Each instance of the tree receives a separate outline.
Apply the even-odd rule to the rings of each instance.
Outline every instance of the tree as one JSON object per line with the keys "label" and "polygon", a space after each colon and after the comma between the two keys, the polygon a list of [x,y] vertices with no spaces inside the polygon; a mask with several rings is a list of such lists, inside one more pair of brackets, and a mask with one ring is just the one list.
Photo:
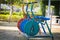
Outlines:
{"label": "tree", "polygon": [[5,3],[5,0],[0,0],[0,11],[1,9],[1,3]]}
{"label": "tree", "polygon": [[20,2],[23,0],[6,0],[7,4],[11,6],[10,9],[11,7],[10,11],[10,15],[8,19],[9,19],[9,23],[11,21],[11,17],[13,12],[13,5],[20,5]]}

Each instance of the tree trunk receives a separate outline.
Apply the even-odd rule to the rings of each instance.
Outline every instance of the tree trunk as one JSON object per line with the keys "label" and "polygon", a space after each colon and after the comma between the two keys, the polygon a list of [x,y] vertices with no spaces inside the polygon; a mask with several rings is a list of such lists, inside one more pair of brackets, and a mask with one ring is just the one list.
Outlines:
{"label": "tree trunk", "polygon": [[1,3],[0,5],[0,12],[1,10]]}
{"label": "tree trunk", "polygon": [[13,6],[11,6],[10,11],[9,22],[9,24],[12,20],[12,16],[13,10]]}
{"label": "tree trunk", "polygon": [[13,6],[11,6],[10,13],[11,16],[13,12]]}

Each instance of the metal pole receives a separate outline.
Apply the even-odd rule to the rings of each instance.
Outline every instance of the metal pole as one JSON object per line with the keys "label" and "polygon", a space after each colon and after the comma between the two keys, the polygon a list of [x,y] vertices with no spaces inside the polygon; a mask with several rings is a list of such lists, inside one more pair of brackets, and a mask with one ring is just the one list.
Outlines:
{"label": "metal pole", "polygon": [[[50,15],[50,10],[51,0],[49,0],[49,8],[50,20],[51,18],[50,23],[50,31],[52,27],[52,12]],[[50,32],[51,36],[52,36],[52,40],[54,40],[53,34]]]}
{"label": "metal pole", "polygon": [[48,13],[49,11],[48,17],[49,15],[51,20],[50,21],[50,29],[52,26],[52,14],[50,10],[51,2],[51,0],[49,0],[48,3]]}
{"label": "metal pole", "polygon": [[48,0],[48,16],[50,16],[50,0]]}

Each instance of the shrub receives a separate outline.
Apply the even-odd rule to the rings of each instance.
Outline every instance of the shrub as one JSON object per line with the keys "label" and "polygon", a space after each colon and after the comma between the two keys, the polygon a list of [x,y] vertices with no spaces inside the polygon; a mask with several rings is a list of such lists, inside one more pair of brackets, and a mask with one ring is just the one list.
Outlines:
{"label": "shrub", "polygon": [[[11,17],[11,21],[15,22],[24,17],[22,16],[24,15],[18,16],[20,15],[12,15]],[[1,13],[0,18],[0,20],[3,21],[8,21],[9,19],[9,15],[2,15]]]}
{"label": "shrub", "polygon": [[0,14],[6,15],[9,14],[9,11],[1,11]]}

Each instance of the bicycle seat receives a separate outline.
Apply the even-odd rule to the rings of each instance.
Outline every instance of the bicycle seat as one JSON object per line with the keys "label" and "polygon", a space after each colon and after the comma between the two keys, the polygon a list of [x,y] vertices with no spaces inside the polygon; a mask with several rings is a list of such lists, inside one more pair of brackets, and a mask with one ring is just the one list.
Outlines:
{"label": "bicycle seat", "polygon": [[45,20],[49,20],[51,19],[43,16],[35,16],[35,18]]}

